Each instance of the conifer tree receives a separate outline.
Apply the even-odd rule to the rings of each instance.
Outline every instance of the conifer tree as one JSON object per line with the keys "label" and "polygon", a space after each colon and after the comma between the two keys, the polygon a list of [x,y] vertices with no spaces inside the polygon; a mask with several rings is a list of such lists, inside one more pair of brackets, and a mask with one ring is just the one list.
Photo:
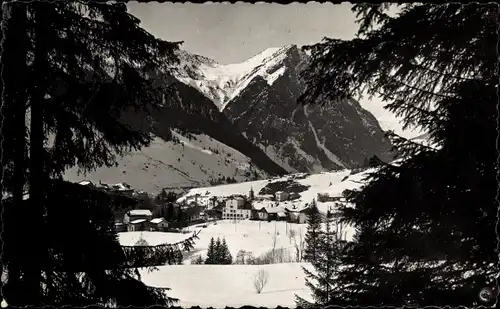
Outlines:
{"label": "conifer tree", "polygon": [[358,4],[353,9],[361,19],[358,37],[352,40],[325,39],[322,43],[308,47],[312,60],[303,75],[308,85],[300,100],[305,105],[354,97],[364,88],[370,96],[376,94],[389,103],[385,107],[402,118],[406,126],[415,126],[429,134],[429,145],[408,140],[393,133],[389,134],[402,161],[390,163],[378,162],[377,171],[371,174],[362,189],[345,192],[345,197],[354,207],[343,206],[340,210],[342,220],[356,226],[357,231],[343,258],[345,268],[339,271],[331,304],[346,305],[399,306],[403,305],[426,306],[464,305],[474,306],[479,304],[478,293],[482,288],[495,285],[497,259],[495,232],[497,181],[496,127],[498,78],[495,70],[498,60],[496,52],[498,6],[493,4],[466,4],[450,3],[442,4],[398,4],[399,14],[388,15],[388,5]]}
{"label": "conifer tree", "polygon": [[[3,261],[8,270],[8,280],[4,288],[12,294],[5,294],[8,303],[16,306],[31,305],[85,304],[114,302],[120,305],[141,305],[168,304],[171,299],[143,287],[139,280],[122,280],[128,271],[121,262],[114,265],[114,275],[103,273],[104,269],[91,268],[102,264],[87,264],[86,271],[100,296],[93,299],[92,292],[84,289],[81,282],[73,280],[78,273],[56,273],[54,259],[69,259],[64,263],[77,263],[60,243],[65,241],[47,232],[52,228],[49,224],[58,225],[47,201],[54,192],[52,185],[61,188],[65,184],[51,180],[61,177],[65,169],[76,165],[86,172],[102,165],[113,166],[116,155],[148,145],[152,138],[146,124],[132,121],[125,116],[131,113],[144,113],[163,104],[169,97],[169,89],[154,83],[151,78],[168,73],[168,66],[175,62],[174,52],[178,44],[158,40],[138,26],[140,21],[128,14],[125,4],[98,1],[86,2],[58,2],[10,2],[2,5],[2,51],[2,73],[2,115],[8,115],[3,123],[2,138],[2,166],[6,166],[4,188],[13,194],[13,205],[25,205],[22,195],[28,181],[30,210],[25,216],[23,225],[7,224],[8,232],[21,238],[27,233],[18,229],[25,225],[38,232],[25,239],[17,239],[11,247],[4,239],[2,253],[13,258]],[[108,232],[98,237],[116,240],[116,231],[105,228],[105,222],[99,221],[104,225],[97,228]],[[134,299],[124,297],[131,285],[138,291]],[[26,120],[29,120],[29,154],[26,140],[27,134]],[[90,198],[79,195],[80,201],[90,202]],[[81,258],[92,255],[92,251],[84,251]],[[5,221],[15,222],[14,218],[2,217]],[[89,204],[76,203],[85,210]],[[67,280],[57,282],[59,277]],[[40,258],[30,260],[34,255]]]}
{"label": "conifer tree", "polygon": [[226,242],[225,238],[223,238],[221,245],[221,254],[222,260],[221,258],[220,264],[232,264],[233,259]]}
{"label": "conifer tree", "polygon": [[215,256],[214,262],[216,262],[213,264],[222,264],[222,262],[224,259],[224,254],[225,254],[223,246],[222,248],[222,243],[220,238],[218,237],[215,243],[215,247],[214,252],[215,252],[214,256]]}
{"label": "conifer tree", "polygon": [[321,224],[322,220],[321,215],[314,199],[308,209],[307,232],[306,230],[305,239],[306,247],[304,251],[304,260],[310,262],[316,259],[320,244],[321,230]]}
{"label": "conifer tree", "polygon": [[210,240],[209,246],[208,248],[207,257],[205,261],[205,264],[217,264],[216,261],[217,261],[216,250],[217,250],[215,241],[213,237]]}
{"label": "conifer tree", "polygon": [[323,306],[329,304],[333,293],[333,289],[335,282],[335,277],[341,264],[341,257],[344,243],[341,239],[342,232],[337,229],[335,230],[332,228],[331,215],[329,211],[324,222],[325,226],[325,230],[320,232],[319,244],[315,259],[310,262],[315,270],[311,271],[302,266],[306,279],[306,286],[309,288],[314,299],[314,303],[310,303],[297,295],[296,297],[297,305],[302,307]]}

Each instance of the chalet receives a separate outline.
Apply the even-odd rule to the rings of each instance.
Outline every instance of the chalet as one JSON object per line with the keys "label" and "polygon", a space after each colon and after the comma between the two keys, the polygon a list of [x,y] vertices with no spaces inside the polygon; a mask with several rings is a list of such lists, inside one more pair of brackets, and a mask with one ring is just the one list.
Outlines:
{"label": "chalet", "polygon": [[155,218],[151,220],[150,221],[150,227],[151,231],[166,231],[168,228],[168,223],[165,218]]}
{"label": "chalet", "polygon": [[287,216],[284,208],[280,207],[262,207],[257,213],[257,215],[260,220],[275,221],[279,221],[286,220]]}
{"label": "chalet", "polygon": [[136,231],[149,231],[150,229],[150,221],[146,219],[135,219],[137,220],[130,221],[127,227],[127,229],[129,232]]}
{"label": "chalet", "polygon": [[144,219],[148,221],[152,220],[153,215],[151,211],[146,209],[133,209],[135,210],[130,210],[126,212],[123,218],[123,223],[126,224],[130,223],[135,220]]}
{"label": "chalet", "polygon": [[256,214],[257,216],[256,218],[260,220],[264,220],[264,221],[268,220],[268,213],[265,207],[260,208],[262,209],[257,210]]}
{"label": "chalet", "polygon": [[345,201],[345,198],[342,196],[331,196],[327,193],[318,193],[317,196],[317,201],[320,202],[338,202]]}
{"label": "chalet", "polygon": [[234,220],[250,219],[251,215],[251,204],[243,198],[239,196],[235,196],[237,197],[232,197],[226,200],[225,206],[222,212],[222,219],[236,219]]}
{"label": "chalet", "polygon": [[288,198],[288,193],[283,191],[278,191],[275,193],[275,197],[277,201],[286,201]]}
{"label": "chalet", "polygon": [[87,180],[83,180],[77,183],[80,185],[93,187],[97,187],[96,186],[92,181]]}

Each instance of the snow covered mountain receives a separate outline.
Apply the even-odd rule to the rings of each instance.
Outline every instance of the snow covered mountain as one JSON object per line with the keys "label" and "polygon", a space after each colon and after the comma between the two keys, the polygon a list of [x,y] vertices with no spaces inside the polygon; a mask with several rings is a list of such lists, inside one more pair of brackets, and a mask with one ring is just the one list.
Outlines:
{"label": "snow covered mountain", "polygon": [[213,184],[227,183],[228,179],[239,182],[247,180],[265,178],[268,174],[254,164],[250,158],[238,151],[205,134],[186,134],[176,130],[171,130],[176,140],[166,142],[159,138],[155,138],[151,145],[138,151],[134,151],[118,160],[118,166],[109,168],[103,167],[87,175],[81,175],[75,167],[66,172],[65,178],[70,181],[77,182],[84,179],[97,183],[101,181],[107,183],[114,183],[125,182],[135,189],[151,193],[158,192],[163,188],[172,189],[198,187]]}
{"label": "snow covered mountain", "polygon": [[152,133],[156,138],[150,146],[117,159],[117,166],[110,168],[103,167],[82,176],[75,167],[65,172],[64,179],[71,181],[91,180],[96,183],[100,181],[107,183],[125,182],[134,188],[154,194],[164,188],[174,189],[195,187],[246,180],[261,179],[270,175],[279,175],[287,172],[268,157],[261,149],[249,142],[218,108],[197,90],[176,80],[175,84],[176,92],[174,97],[166,101],[162,108],[151,110],[149,114],[133,112],[123,114],[122,118],[127,124]]}
{"label": "snow covered mountain", "polygon": [[228,103],[236,97],[258,76],[264,78],[270,86],[271,84],[286,71],[284,66],[273,70],[271,69],[275,67],[287,57],[287,51],[294,46],[292,45],[280,48],[269,48],[244,62],[236,64],[222,65],[211,59],[201,56],[190,54],[184,51],[179,52],[179,56],[181,63],[177,69],[176,78],[184,83],[197,89],[216,104],[222,111]]}
{"label": "snow covered mountain", "polygon": [[390,143],[384,136],[379,124],[374,116],[353,99],[322,106],[301,107],[295,102],[304,89],[304,85],[299,76],[300,71],[307,63],[309,57],[294,44],[279,48],[270,48],[240,64],[221,65],[213,60],[184,52],[180,52],[181,63],[176,70],[176,79],[196,89],[215,104],[239,129],[252,143],[262,149],[271,159],[289,172],[319,172],[327,170],[346,168],[363,165],[369,157],[376,155],[385,160],[391,160]]}

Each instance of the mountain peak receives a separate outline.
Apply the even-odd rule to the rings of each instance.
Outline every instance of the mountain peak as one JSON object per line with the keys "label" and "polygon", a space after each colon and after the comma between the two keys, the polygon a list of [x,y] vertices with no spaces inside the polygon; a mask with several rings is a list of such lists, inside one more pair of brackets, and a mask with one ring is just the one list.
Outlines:
{"label": "mountain peak", "polygon": [[189,56],[184,52],[181,60],[182,64],[178,71],[176,76],[178,80],[195,88],[216,104],[221,111],[225,106],[241,92],[255,77],[263,77],[270,85],[285,72],[286,68],[283,61],[290,56],[290,51],[294,49],[298,49],[296,45],[288,45],[280,47],[275,47],[267,48],[244,62],[224,65],[222,65],[205,57],[193,55]]}

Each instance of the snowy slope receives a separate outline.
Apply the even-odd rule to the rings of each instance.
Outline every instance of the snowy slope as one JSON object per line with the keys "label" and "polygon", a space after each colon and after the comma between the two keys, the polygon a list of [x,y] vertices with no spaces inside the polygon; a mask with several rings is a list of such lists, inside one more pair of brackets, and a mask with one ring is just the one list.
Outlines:
{"label": "snowy slope", "polygon": [[265,79],[270,86],[275,80],[285,72],[284,66],[279,66],[286,56],[286,52],[293,46],[291,45],[280,48],[269,48],[242,63],[223,65],[204,57],[190,54],[181,50],[179,54],[181,64],[177,67],[176,78],[184,83],[193,87],[215,103],[222,111],[227,103],[241,93],[255,77],[259,76]]}
{"label": "snowy slope", "polygon": [[[311,270],[311,265],[307,263],[287,263],[264,265],[190,265],[190,256],[199,254],[205,259],[211,237],[225,238],[234,260],[239,250],[244,250],[257,257],[272,249],[273,245],[272,237],[276,232],[276,248],[289,252],[291,257],[296,258],[293,243],[287,235],[287,231],[294,230],[298,241],[299,234],[304,236],[306,229],[306,224],[292,224],[284,222],[261,222],[245,220],[237,222],[226,220],[220,220],[216,226],[212,224],[205,228],[196,228],[190,227],[191,231],[200,230],[199,239],[195,241],[193,250],[185,254],[184,265],[161,266],[151,272],[141,270],[141,281],[150,286],[172,288],[168,295],[181,299],[178,305],[184,307],[193,306],[223,308],[227,306],[239,307],[245,305],[261,306],[270,308],[278,306],[295,307],[295,294],[311,300],[309,292],[305,285],[303,266]],[[120,243],[124,245],[134,245],[141,237],[150,245],[179,242],[191,236],[191,234],[152,232],[124,232],[118,234]],[[261,268],[269,273],[269,282],[264,288],[261,294],[257,294],[253,287],[253,278]]]}
{"label": "snowy slope", "polygon": [[129,184],[135,189],[143,190],[150,193],[159,192],[162,188],[179,187],[189,187],[210,185],[210,181],[223,177],[234,178],[238,181],[244,181],[256,176],[265,177],[266,173],[254,166],[249,158],[232,148],[204,134],[192,134],[192,140],[176,131],[172,133],[178,138],[179,142],[166,142],[158,138],[153,141],[149,147],[143,148],[140,152],[135,151],[123,157],[118,159],[118,166],[110,168],[102,167],[87,175],[79,175],[77,168],[68,169],[63,177],[67,180],[76,182],[86,179],[95,182],[113,183],[124,182]]}
{"label": "snowy slope", "polygon": [[[278,306],[295,308],[295,294],[312,301],[309,290],[305,285],[305,280],[302,266],[312,270],[311,265],[306,263],[289,263],[287,264],[257,265],[183,265],[161,266],[155,271],[149,272],[145,270],[140,271],[143,282],[147,285],[157,287],[166,287],[171,288],[167,295],[181,299],[176,305],[186,308],[194,306],[219,308],[232,307],[237,308],[250,305],[257,307],[274,308]],[[260,294],[256,294],[253,284],[254,277],[261,268],[268,273],[268,282]]]}
{"label": "snowy slope", "polygon": [[[282,248],[288,251],[292,259],[295,259],[295,252],[293,242],[287,237],[287,231],[293,230],[298,234],[305,235],[306,231],[306,224],[300,224],[281,222],[254,221],[248,220],[232,221],[234,220],[220,220],[216,225],[212,224],[205,228],[197,227],[191,227],[184,229],[192,232],[201,230],[195,243],[193,251],[186,254],[184,260],[184,264],[190,264],[190,256],[197,254],[201,254],[204,258],[208,250],[208,246],[211,238],[225,238],[232,256],[235,259],[239,250],[244,250],[251,253],[255,258],[272,249],[273,243],[273,236],[276,230],[276,248]],[[142,237],[150,245],[157,245],[165,243],[176,243],[188,238],[191,234],[156,232],[118,232],[120,244],[129,246],[133,245]],[[348,237],[351,237],[352,231],[348,231]]]}

